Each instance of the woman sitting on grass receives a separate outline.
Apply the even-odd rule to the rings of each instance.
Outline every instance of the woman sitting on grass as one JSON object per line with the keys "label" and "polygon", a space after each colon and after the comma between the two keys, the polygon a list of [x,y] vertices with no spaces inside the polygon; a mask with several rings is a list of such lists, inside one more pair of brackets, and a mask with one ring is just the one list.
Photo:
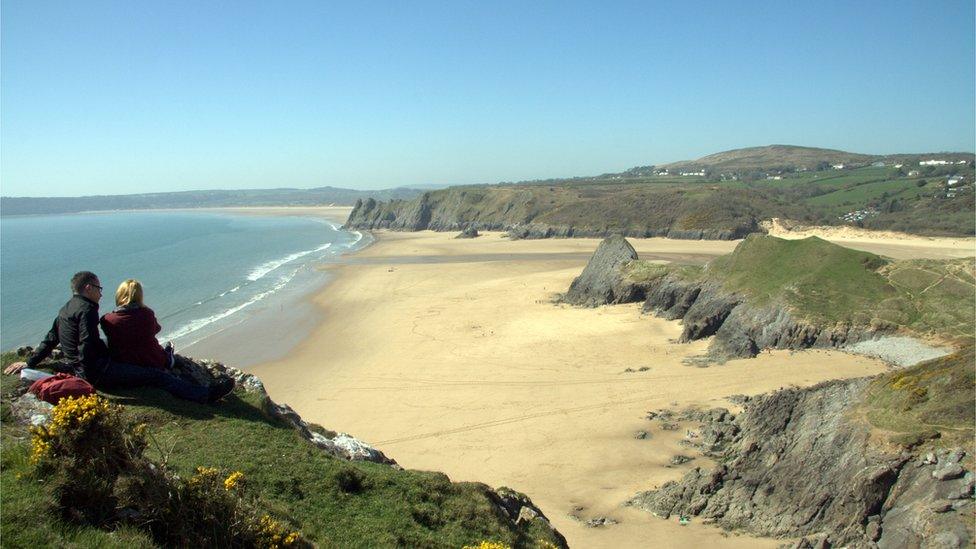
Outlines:
{"label": "woman sitting on grass", "polygon": [[[156,337],[161,328],[152,309],[143,304],[143,288],[138,280],[128,279],[121,283],[116,292],[116,309],[101,318],[100,325],[106,337],[110,363],[138,366],[130,372],[136,375],[115,379],[107,375],[105,381],[109,385],[116,381],[126,384],[139,383],[144,376],[147,382],[158,383],[153,374],[167,382],[162,385],[182,398],[214,402],[229,394],[234,389],[234,380],[225,379],[207,388],[193,386],[169,371],[173,366],[175,358],[172,346],[168,343],[165,349],[160,345]],[[200,396],[194,394],[203,391]]]}
{"label": "woman sitting on grass", "polygon": [[138,280],[128,279],[121,283],[115,294],[117,308],[101,318],[100,325],[106,337],[110,356],[113,361],[160,369],[167,369],[172,367],[174,359],[172,348],[169,344],[165,350],[160,344],[156,337],[161,328],[152,309],[145,306],[143,302],[143,288]]}

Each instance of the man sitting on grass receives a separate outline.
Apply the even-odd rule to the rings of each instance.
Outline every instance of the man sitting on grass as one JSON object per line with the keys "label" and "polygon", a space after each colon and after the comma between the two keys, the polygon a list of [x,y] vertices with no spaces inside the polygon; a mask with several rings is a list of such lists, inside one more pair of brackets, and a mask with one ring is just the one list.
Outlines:
{"label": "man sitting on grass", "polygon": [[35,368],[59,343],[68,367],[74,374],[84,378],[98,389],[112,389],[145,386],[159,387],[180,398],[203,403],[215,403],[233,390],[234,380],[226,379],[210,387],[206,387],[190,383],[166,371],[110,360],[108,349],[99,334],[98,303],[102,296],[102,288],[96,275],[88,271],[75,273],[71,280],[72,297],[60,310],[48,334],[26,362],[15,362],[3,371],[7,374],[16,374],[26,367]]}

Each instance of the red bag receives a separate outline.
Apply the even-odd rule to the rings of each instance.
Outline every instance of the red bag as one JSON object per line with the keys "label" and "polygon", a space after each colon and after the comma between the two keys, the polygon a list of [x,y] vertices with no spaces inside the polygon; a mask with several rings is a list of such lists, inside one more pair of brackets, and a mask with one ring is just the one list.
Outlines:
{"label": "red bag", "polygon": [[79,377],[65,373],[58,373],[56,375],[35,381],[30,387],[29,391],[37,395],[40,399],[55,405],[64,397],[75,397],[93,394],[95,391],[92,385],[85,380]]}

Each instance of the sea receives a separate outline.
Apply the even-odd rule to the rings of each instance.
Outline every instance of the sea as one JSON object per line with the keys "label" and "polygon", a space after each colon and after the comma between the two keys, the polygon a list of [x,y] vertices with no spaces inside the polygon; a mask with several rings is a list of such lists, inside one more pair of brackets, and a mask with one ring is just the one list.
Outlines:
{"label": "sea", "polygon": [[162,328],[159,341],[173,341],[178,353],[216,360],[241,367],[282,357],[313,329],[318,317],[309,296],[328,282],[329,274],[319,267],[368,244],[370,237],[359,232],[342,230],[337,223],[318,217],[185,210],[181,211],[140,211],[6,217],[0,218],[0,349],[7,351],[23,345],[37,345],[50,328],[58,310],[70,296],[69,280],[76,271],[87,270],[97,274],[104,289],[99,311],[102,315],[114,309],[115,288],[130,277],[143,283],[145,304],[153,309]]}

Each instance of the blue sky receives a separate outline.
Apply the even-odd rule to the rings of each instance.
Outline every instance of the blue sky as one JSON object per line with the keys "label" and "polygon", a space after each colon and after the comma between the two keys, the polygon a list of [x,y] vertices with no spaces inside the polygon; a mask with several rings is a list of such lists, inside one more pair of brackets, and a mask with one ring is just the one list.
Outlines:
{"label": "blue sky", "polygon": [[594,174],[696,157],[732,148],[779,143],[824,147],[868,153],[976,150],[974,2],[547,2],[56,2],[3,0],[0,85],[0,193],[6,196],[64,196],[201,189],[334,186],[367,189],[407,185],[493,182]]}

